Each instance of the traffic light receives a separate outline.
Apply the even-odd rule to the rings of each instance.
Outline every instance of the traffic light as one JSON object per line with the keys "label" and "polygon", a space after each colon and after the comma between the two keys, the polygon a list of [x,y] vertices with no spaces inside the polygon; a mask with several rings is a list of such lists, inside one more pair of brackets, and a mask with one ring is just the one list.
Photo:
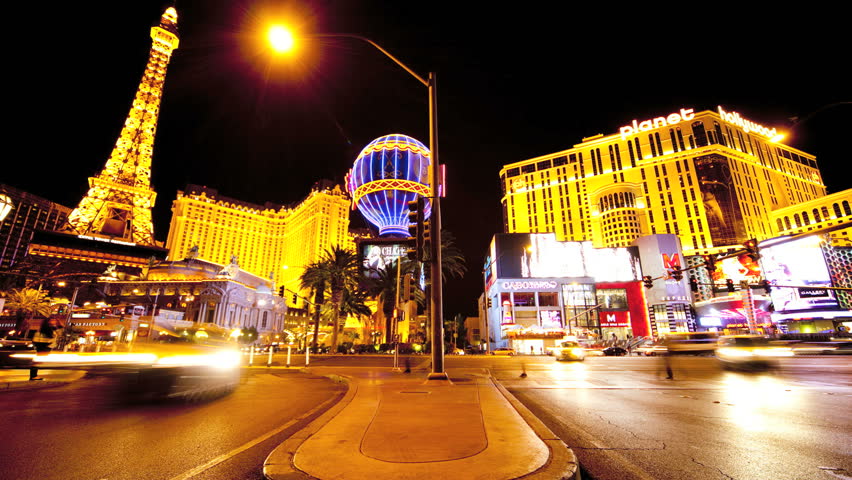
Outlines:
{"label": "traffic light", "polygon": [[283,298],[285,294],[285,286],[281,286],[280,288],[279,286],[279,296]]}
{"label": "traffic light", "polygon": [[771,291],[771,284],[768,280],[764,279],[760,284],[763,289],[764,289],[766,294],[769,294]]}
{"label": "traffic light", "polygon": [[703,255],[702,257],[704,261],[704,267],[706,268],[707,272],[711,274],[716,271],[716,266],[715,262],[716,258],[715,255]]}
{"label": "traffic light", "polygon": [[743,243],[747,255],[753,259],[751,260],[757,261],[760,257],[759,250],[756,239],[749,239]]}
{"label": "traffic light", "polygon": [[487,300],[487,308],[492,308],[492,298],[489,297]]}
{"label": "traffic light", "polygon": [[407,302],[413,300],[413,287],[412,289],[413,278],[411,275],[407,274],[403,276],[403,293],[402,297],[404,302]]}
{"label": "traffic light", "polygon": [[653,280],[651,276],[643,276],[643,282],[645,287],[648,288],[652,288],[653,284]]}
{"label": "traffic light", "polygon": [[675,267],[671,272],[671,275],[673,279],[679,282],[683,279],[683,272],[679,267]]}
{"label": "traffic light", "polygon": [[689,282],[691,291],[694,292],[698,292],[699,288],[698,287],[698,282],[696,278],[690,278]]}
{"label": "traffic light", "polygon": [[406,203],[409,210],[408,218],[409,222],[409,230],[410,240],[414,239],[414,246],[407,250],[407,256],[409,260],[421,260],[424,247],[424,207],[425,205],[423,197],[418,195],[416,199]]}
{"label": "traffic light", "polygon": [[733,293],[731,292],[735,292],[735,290],[734,283],[732,279],[729,278],[725,280],[727,291]]}
{"label": "traffic light", "polygon": [[298,302],[297,301],[297,294],[295,293],[293,293],[293,298],[292,302],[295,306]]}

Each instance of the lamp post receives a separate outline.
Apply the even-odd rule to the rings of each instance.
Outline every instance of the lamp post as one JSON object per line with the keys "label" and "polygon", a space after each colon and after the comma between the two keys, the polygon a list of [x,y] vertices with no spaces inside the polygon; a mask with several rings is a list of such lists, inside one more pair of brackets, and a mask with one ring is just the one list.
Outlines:
{"label": "lamp post", "polygon": [[[441,268],[442,264],[440,243],[441,239],[440,182],[440,167],[438,158],[436,75],[430,71],[426,80],[394,56],[375,42],[361,35],[331,33],[333,34],[315,34],[305,35],[309,38],[334,37],[355,39],[370,44],[403,69],[423,85],[427,87],[429,102],[429,146],[432,157],[430,172],[430,179],[432,208],[431,213],[430,270],[430,308],[432,351],[432,371],[427,378],[431,380],[449,380],[444,368],[443,331],[442,286]],[[273,27],[269,32],[269,38],[274,48],[284,51],[294,46],[293,36],[281,27]]]}

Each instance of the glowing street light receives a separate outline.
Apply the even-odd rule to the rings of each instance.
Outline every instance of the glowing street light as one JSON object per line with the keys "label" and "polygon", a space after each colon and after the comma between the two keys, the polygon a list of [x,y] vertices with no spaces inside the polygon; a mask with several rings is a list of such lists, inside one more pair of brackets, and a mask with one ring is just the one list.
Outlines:
{"label": "glowing street light", "polygon": [[[427,378],[438,380],[449,380],[448,376],[444,370],[443,333],[441,235],[442,230],[440,209],[441,185],[441,166],[438,158],[436,75],[430,71],[426,80],[375,42],[365,37],[352,34],[333,34],[309,34],[304,37],[311,38],[330,37],[351,38],[370,44],[403,69],[428,89],[429,107],[429,147],[432,157],[430,176],[432,211],[431,215],[430,268],[431,294],[430,303],[432,355],[432,371]],[[277,40],[282,45],[287,45],[285,29],[278,27],[282,30],[275,29]],[[293,48],[295,42],[291,33],[288,51]],[[278,47],[273,43],[273,48],[279,52]]]}
{"label": "glowing street light", "polygon": [[270,44],[276,52],[285,53],[293,50],[295,45],[295,41],[291,31],[285,27],[280,25],[274,25],[267,31],[267,37]]}

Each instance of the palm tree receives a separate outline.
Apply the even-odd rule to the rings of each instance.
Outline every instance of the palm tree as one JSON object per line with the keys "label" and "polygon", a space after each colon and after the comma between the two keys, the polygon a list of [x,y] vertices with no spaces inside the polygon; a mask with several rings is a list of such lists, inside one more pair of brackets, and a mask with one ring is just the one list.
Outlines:
{"label": "palm tree", "polygon": [[47,317],[51,312],[51,306],[47,299],[47,292],[45,291],[28,288],[12,290],[7,298],[6,305],[10,310],[15,311],[17,316],[16,325],[16,333],[21,334],[25,318],[30,321],[35,315]]}
{"label": "palm tree", "polygon": [[[301,280],[304,288],[317,288],[321,285],[328,289],[330,301],[333,307],[332,314],[332,340],[331,351],[336,353],[338,337],[340,309],[345,288],[357,285],[359,270],[358,258],[354,251],[335,246],[325,252],[319,261],[309,266],[303,274]],[[316,343],[319,328],[315,328],[314,342]]]}
{"label": "palm tree", "polygon": [[318,345],[318,339],[320,319],[320,308],[323,303],[325,287],[325,279],[322,262],[314,262],[307,266],[300,277],[300,288],[309,290],[314,299],[314,330],[312,346],[315,349]]}
{"label": "palm tree", "polygon": [[[343,290],[341,303],[338,312],[338,318],[344,318],[343,322],[345,327],[345,319],[351,316],[360,320],[364,318],[369,318],[372,314],[372,310],[366,304],[368,297],[367,293],[356,285],[347,285]],[[333,304],[329,303],[326,308],[323,308],[322,313],[324,319],[332,323],[334,322]]]}

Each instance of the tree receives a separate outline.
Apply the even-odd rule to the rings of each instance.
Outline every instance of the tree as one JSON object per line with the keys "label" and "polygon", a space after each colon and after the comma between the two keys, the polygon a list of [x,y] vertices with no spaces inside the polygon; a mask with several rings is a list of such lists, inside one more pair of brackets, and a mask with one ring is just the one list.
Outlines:
{"label": "tree", "polygon": [[315,350],[318,345],[318,340],[320,317],[320,308],[323,302],[325,286],[325,280],[322,267],[321,262],[314,262],[307,266],[300,277],[300,288],[309,290],[311,295],[314,299],[314,306],[315,312],[314,322],[315,322],[312,346]]}
{"label": "tree", "polygon": [[[329,293],[329,299],[333,307],[332,314],[332,340],[331,351],[335,352],[337,348],[341,304],[343,300],[343,292],[348,287],[354,288],[358,283],[359,269],[358,258],[354,251],[335,246],[325,252],[319,261],[309,266],[303,274],[301,278],[303,284],[315,289],[320,288],[326,289]],[[315,344],[319,330],[315,327]]]}
{"label": "tree", "polygon": [[46,317],[50,315],[51,311],[51,306],[47,299],[47,292],[45,291],[28,288],[24,288],[11,291],[7,298],[6,307],[16,312],[16,326],[15,330],[20,335],[24,324],[24,320],[31,320],[35,315]]}

